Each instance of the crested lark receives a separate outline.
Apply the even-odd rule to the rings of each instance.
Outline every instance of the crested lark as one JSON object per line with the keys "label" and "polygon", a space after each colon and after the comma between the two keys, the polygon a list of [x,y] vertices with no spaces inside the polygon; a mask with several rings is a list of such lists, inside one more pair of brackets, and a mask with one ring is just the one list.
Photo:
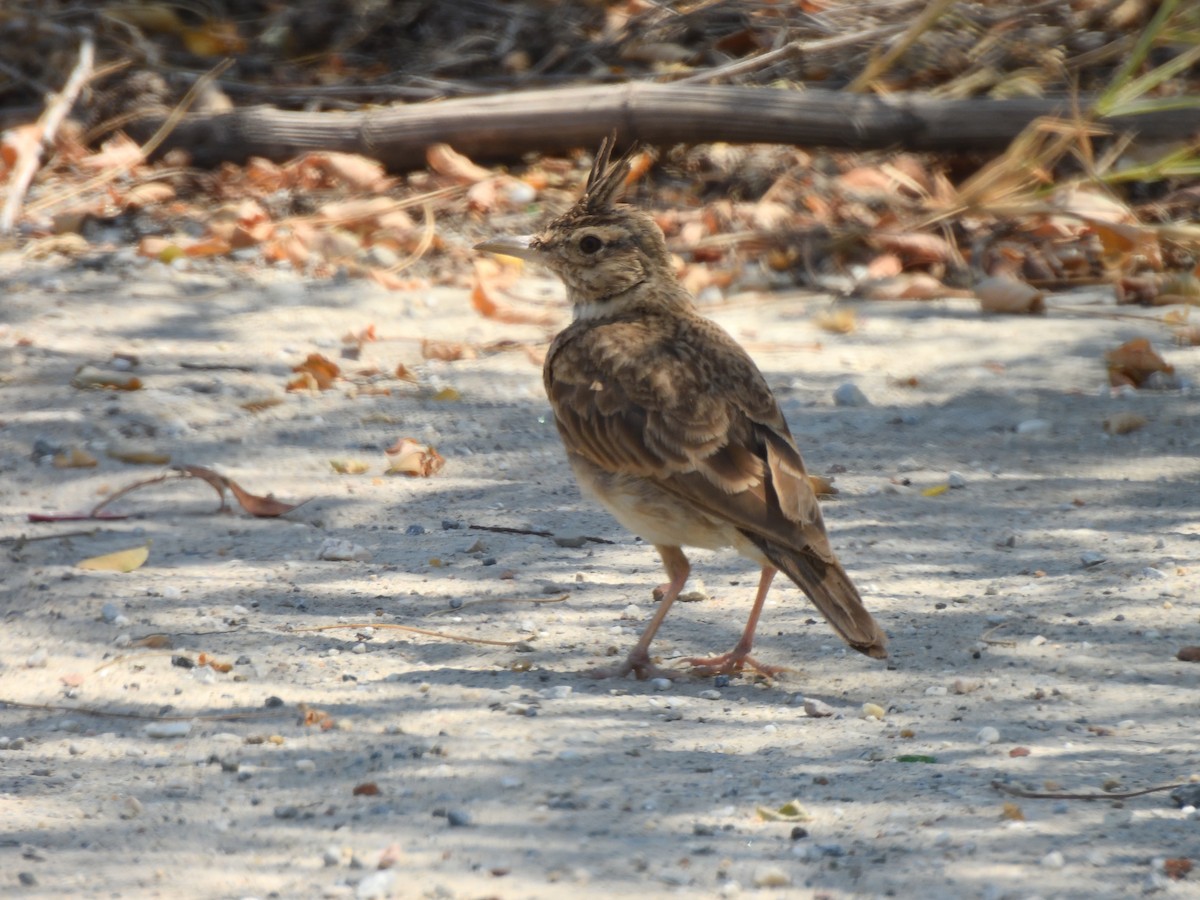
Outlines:
{"label": "crested lark", "polygon": [[627,178],[631,152],[610,165],[612,141],[604,141],[596,157],[583,198],[538,234],[527,238],[501,237],[480,243],[475,248],[543,263],[564,280],[575,321],[556,336],[544,362],[544,383],[567,455],[581,488],[605,506],[619,522],[657,548],[669,579],[657,611],[623,664],[593,674],[646,677],[665,674],[652,663],[648,646],[689,576],[690,565],[680,547],[731,548],[762,566],[757,594],[741,638],[728,654],[688,661],[704,674],[737,672],[747,665],[768,675],[780,671],[750,657],[755,629],[773,577],[780,569],[800,587],[849,646],[872,657],[886,658],[886,638],[831,548],[817,501],[795,443],[766,380],[745,351],[719,326],[700,315],[674,274],[662,232],[646,214],[614,203]]}

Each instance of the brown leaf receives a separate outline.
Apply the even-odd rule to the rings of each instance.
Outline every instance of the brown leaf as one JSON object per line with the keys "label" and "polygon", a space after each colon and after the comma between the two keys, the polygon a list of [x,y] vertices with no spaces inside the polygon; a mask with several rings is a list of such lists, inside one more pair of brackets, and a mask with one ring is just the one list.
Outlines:
{"label": "brown leaf", "polygon": [[974,287],[975,295],[980,301],[982,311],[986,312],[1016,314],[1040,314],[1045,312],[1044,293],[1026,283],[1006,275],[995,275],[981,280]]}
{"label": "brown leaf", "polygon": [[378,796],[381,792],[377,784],[373,782],[365,782],[355,786],[352,791],[352,796]]}
{"label": "brown leaf", "polygon": [[171,457],[169,453],[141,448],[129,448],[117,446],[109,448],[105,453],[108,457],[119,461],[135,465],[165,465],[170,463]]}
{"label": "brown leaf", "polygon": [[856,313],[849,309],[823,311],[814,316],[813,323],[818,327],[825,331],[836,334],[847,334],[853,332],[857,327]]}
{"label": "brown leaf", "polygon": [[477,352],[471,345],[459,342],[441,341],[423,339],[421,343],[421,351],[424,358],[429,359],[436,359],[444,361],[453,361],[477,358]]}
{"label": "brown leaf", "polygon": [[175,189],[169,184],[165,182],[149,182],[132,187],[124,196],[124,201],[127,207],[138,209],[166,202],[175,198],[176,194]]}
{"label": "brown leaf", "polygon": [[498,279],[491,274],[498,265],[488,259],[476,262],[471,298],[473,308],[484,317],[509,324],[523,324],[548,325],[555,321],[556,317],[548,313],[522,312],[497,299],[495,286]]}
{"label": "brown leaf", "polygon": [[246,491],[231,479],[225,479],[228,488],[245,511],[255,517],[267,518],[280,516],[297,508],[301,504],[287,504],[270,497],[257,496]]}
{"label": "brown leaf", "polygon": [[1147,424],[1147,419],[1139,414],[1125,411],[1112,414],[1104,419],[1103,424],[1104,431],[1116,435],[1126,434],[1140,429]]}
{"label": "brown leaf", "polygon": [[839,491],[833,484],[833,478],[819,475],[810,474],[808,477],[815,494],[820,497],[837,495]]}
{"label": "brown leaf", "polygon": [[945,239],[938,235],[918,232],[901,233],[876,232],[870,236],[870,242],[881,249],[897,254],[909,265],[925,265],[930,263],[947,262],[954,258],[954,250]]}
{"label": "brown leaf", "polygon": [[[291,370],[304,376],[308,375],[312,380],[311,384],[320,390],[327,390],[340,375],[340,368],[331,360],[318,353],[311,353],[305,361]],[[288,391],[299,389],[293,386],[298,382],[294,381],[287,386]],[[303,386],[309,386],[307,379]]]}
{"label": "brown leaf", "polygon": [[1176,658],[1181,661],[1186,662],[1200,662],[1200,646],[1184,646],[1177,653]]}
{"label": "brown leaf", "polygon": [[52,463],[55,468],[89,468],[94,467],[98,464],[98,460],[88,452],[78,447],[73,447],[68,451],[55,454],[53,458]]}
{"label": "brown leaf", "polygon": [[955,297],[970,296],[969,292],[948,287],[932,276],[924,273],[915,272],[890,277],[864,280],[857,286],[857,293],[868,299],[877,300],[903,300],[907,299],[922,300]]}
{"label": "brown leaf", "polygon": [[1187,876],[1193,869],[1193,864],[1189,858],[1168,858],[1164,860],[1163,867],[1164,874],[1174,880],[1180,880]]}
{"label": "brown leaf", "polygon": [[410,438],[401,438],[391,447],[387,449],[388,463],[387,473],[392,474],[403,474],[412,477],[427,477],[439,471],[445,464],[444,458],[433,448]]}
{"label": "brown leaf", "polygon": [[427,165],[434,171],[462,184],[472,184],[492,177],[492,172],[477,165],[445,143],[437,143],[429,146],[426,152]]}
{"label": "brown leaf", "polygon": [[1025,821],[1025,816],[1020,806],[1015,803],[1009,802],[1003,804],[1002,811],[1002,818],[1012,821]]}
{"label": "brown leaf", "polygon": [[1104,358],[1109,372],[1110,382],[1113,386],[1128,384],[1139,387],[1155,372],[1174,374],[1174,367],[1166,363],[1153,349],[1147,338],[1137,338],[1105,353]]}

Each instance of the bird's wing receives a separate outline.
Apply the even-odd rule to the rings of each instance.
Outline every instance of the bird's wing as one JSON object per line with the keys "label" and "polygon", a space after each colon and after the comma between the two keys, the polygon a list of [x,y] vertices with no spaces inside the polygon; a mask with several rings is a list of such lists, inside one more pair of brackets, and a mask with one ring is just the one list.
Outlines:
{"label": "bird's wing", "polygon": [[834,562],[817,501],[803,462],[765,379],[743,349],[718,326],[701,317],[669,318],[597,323],[564,331],[547,357],[545,373],[547,390],[565,445],[606,472],[646,477],[704,513],[788,551],[811,553],[830,563]]}

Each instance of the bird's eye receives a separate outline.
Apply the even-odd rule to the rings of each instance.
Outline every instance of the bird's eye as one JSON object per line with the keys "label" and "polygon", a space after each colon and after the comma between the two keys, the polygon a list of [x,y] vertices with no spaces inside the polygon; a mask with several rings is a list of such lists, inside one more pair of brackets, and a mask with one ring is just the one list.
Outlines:
{"label": "bird's eye", "polygon": [[603,242],[600,238],[591,234],[583,236],[579,242],[579,247],[582,252],[586,254],[594,254],[602,248]]}

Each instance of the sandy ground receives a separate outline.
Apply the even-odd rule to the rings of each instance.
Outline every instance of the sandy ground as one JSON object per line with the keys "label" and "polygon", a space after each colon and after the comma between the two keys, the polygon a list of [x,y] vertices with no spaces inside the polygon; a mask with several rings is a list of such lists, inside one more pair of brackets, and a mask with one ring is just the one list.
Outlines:
{"label": "sandy ground", "polygon": [[[1200,863],[1200,817],[1159,793],[1123,800],[1016,799],[992,783],[1069,792],[1123,791],[1200,778],[1200,665],[1175,660],[1179,648],[1200,643],[1200,399],[1190,390],[1110,392],[1100,354],[1130,337],[1149,336],[1189,383],[1200,377],[1200,350],[1173,348],[1163,328],[1085,295],[1053,297],[1045,318],[981,318],[971,302],[856,304],[861,328],[845,337],[822,333],[810,321],[831,299],[810,294],[738,299],[708,311],[750,347],[778,394],[812,470],[836,474],[840,495],[824,505],[836,548],[892,639],[887,664],[849,653],[790,584],[776,588],[760,630],[759,658],[796,669],[775,683],[681,677],[670,684],[588,681],[580,672],[629,647],[654,608],[650,589],[662,580],[654,552],[579,498],[557,442],[536,365],[519,349],[454,363],[422,362],[417,339],[534,339],[537,329],[486,322],[470,311],[464,290],[393,295],[360,282],[316,283],[224,263],[179,271],[118,252],[71,264],[0,257],[0,611],[0,862],[0,894],[13,897],[282,897],[585,898],[685,896],[1001,898],[1200,897],[1200,870],[1178,880],[1177,857]],[[27,513],[87,509],[106,493],[163,470],[109,459],[116,446],[152,449],[227,474],[252,491],[310,502],[281,520],[218,513],[203,484],[146,490],[113,507],[136,515],[114,522],[29,524]],[[674,609],[655,647],[665,662],[731,647],[752,599],[756,572],[733,556],[698,551],[691,557],[707,598]],[[337,358],[341,335],[374,323],[380,335],[357,366],[413,367],[423,384],[374,393],[365,379],[318,395],[283,392],[292,365],[314,350]],[[430,479],[382,477],[383,448],[404,435],[432,442],[448,462]],[[69,382],[81,364],[108,365],[113,353],[136,355],[143,391],[77,390]],[[150,540],[150,561],[130,574],[82,571],[76,562]],[[55,469],[46,454],[77,446],[100,458],[96,468]],[[1128,435],[1108,436],[1101,421],[1119,410],[1143,414],[1148,425]],[[522,647],[464,643],[366,625],[410,625]],[[364,548],[367,560],[319,560],[330,537]],[[835,406],[833,390],[851,381],[872,405]],[[759,814],[795,800],[804,821],[770,821]],[[233,665],[228,672],[173,663],[203,653]],[[330,459],[367,460],[368,475],[337,475]],[[471,530],[470,525],[542,530],[559,538]],[[156,632],[171,635],[172,650],[129,643]],[[808,717],[804,699],[823,700],[835,715]],[[540,297],[556,289],[530,277],[520,289]],[[275,397],[282,403],[252,414],[241,403]],[[927,496],[955,471],[966,486]],[[446,386],[462,399],[433,399]]]}

